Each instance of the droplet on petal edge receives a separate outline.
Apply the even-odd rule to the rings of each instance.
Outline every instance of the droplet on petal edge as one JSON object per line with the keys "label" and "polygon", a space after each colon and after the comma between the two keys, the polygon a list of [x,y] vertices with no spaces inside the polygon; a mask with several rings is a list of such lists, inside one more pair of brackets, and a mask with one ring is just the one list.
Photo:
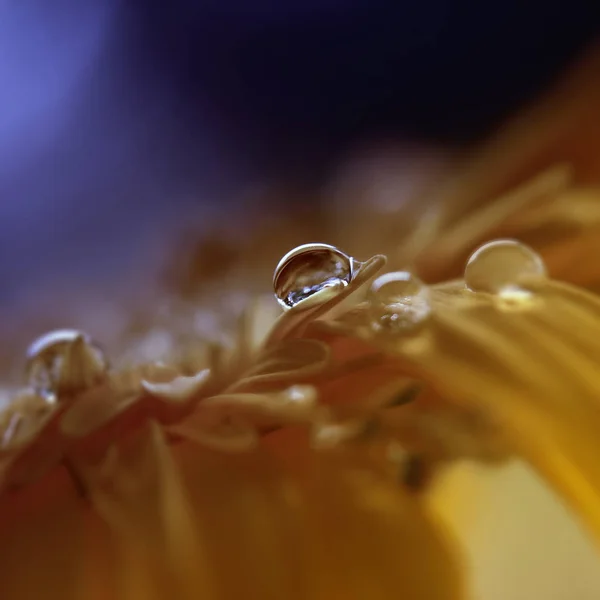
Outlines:
{"label": "droplet on petal edge", "polygon": [[353,258],[345,254],[334,246],[321,243],[312,243],[299,246],[287,253],[280,261],[275,270],[273,282],[275,295],[280,305],[285,309],[296,307],[318,293],[327,290],[331,292],[340,291],[352,281],[355,271],[356,264]]}
{"label": "droplet on petal edge", "polygon": [[26,374],[29,385],[42,397],[49,403],[55,403],[60,392],[74,392],[93,385],[104,373],[108,369],[108,364],[103,352],[88,335],[78,330],[65,329],[48,332],[36,339],[30,346],[27,351]]}
{"label": "droplet on petal edge", "polygon": [[369,312],[372,326],[375,330],[398,331],[409,331],[427,320],[431,312],[429,289],[419,278],[407,271],[399,271],[384,274],[375,279],[368,292]]}
{"label": "droplet on petal edge", "polygon": [[512,297],[527,296],[531,288],[537,286],[546,279],[546,267],[541,257],[532,249],[519,241],[507,239],[491,241],[480,247],[470,256],[465,269],[464,277],[467,288],[474,292],[482,292],[500,296]]}

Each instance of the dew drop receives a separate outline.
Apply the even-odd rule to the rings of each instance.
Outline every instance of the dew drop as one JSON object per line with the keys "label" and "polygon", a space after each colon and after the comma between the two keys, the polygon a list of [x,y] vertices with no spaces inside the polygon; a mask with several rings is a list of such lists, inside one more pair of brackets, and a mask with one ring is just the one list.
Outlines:
{"label": "dew drop", "polygon": [[428,287],[412,273],[405,271],[386,273],[373,281],[368,296],[372,326],[376,329],[406,331],[410,330],[422,323],[428,318],[431,312]]}
{"label": "dew drop", "polygon": [[286,254],[279,263],[275,271],[273,283],[275,295],[279,303],[286,309],[294,307],[318,293],[327,290],[333,293],[340,291],[350,283],[354,274],[355,263],[354,259],[333,246],[319,243],[312,243],[299,246]]}
{"label": "dew drop", "polygon": [[526,245],[515,240],[504,239],[490,242],[477,249],[468,260],[465,270],[464,277],[466,285],[471,291],[488,293],[501,296],[519,298],[523,299],[529,295],[529,291],[544,280],[546,276],[546,270],[543,260],[536,252]]}
{"label": "dew drop", "polygon": [[74,392],[91,386],[104,374],[108,367],[104,354],[88,335],[78,330],[64,329],[49,332],[36,339],[30,346],[27,351],[26,375],[30,386],[49,403],[55,403],[62,392]]}

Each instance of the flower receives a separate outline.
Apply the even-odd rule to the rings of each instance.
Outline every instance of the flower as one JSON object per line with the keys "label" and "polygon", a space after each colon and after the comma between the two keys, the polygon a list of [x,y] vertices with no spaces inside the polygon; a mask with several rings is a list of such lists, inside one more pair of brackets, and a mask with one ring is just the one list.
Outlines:
{"label": "flower", "polygon": [[[149,598],[181,597],[236,598],[241,595],[262,598],[392,597],[400,590],[409,590],[415,597],[458,598],[461,583],[449,536],[416,500],[400,488],[384,462],[358,449],[319,450],[311,446],[309,432],[331,420],[324,402],[315,402],[319,383],[332,370],[343,376],[343,365],[330,365],[327,344],[298,335],[317,314],[331,308],[382,265],[381,257],[367,262],[348,289],[322,303],[287,312],[257,347],[242,334],[236,352],[224,358],[213,379],[205,369],[187,378],[159,366],[109,373],[104,380],[56,402],[41,415],[18,398],[9,408],[4,426],[3,473],[0,513],[2,537],[2,579],[5,598],[26,598],[43,590],[48,597]],[[21,423],[27,424],[28,437],[19,436]],[[14,413],[22,419],[16,427],[9,424]],[[71,361],[75,351],[69,347],[64,353]],[[291,427],[289,439],[282,426]]]}
{"label": "flower", "polygon": [[[495,463],[518,453],[537,467],[599,534],[595,397],[600,382],[588,362],[596,339],[582,336],[580,326],[595,327],[600,301],[578,289],[552,281],[528,279],[522,295],[493,294],[465,288],[464,283],[441,284],[428,290],[431,313],[412,322],[381,321],[373,298],[342,310],[331,320],[317,318],[338,310],[386,264],[382,256],[355,265],[350,284],[330,287],[331,277],[282,315],[263,339],[248,339],[242,327],[235,351],[211,368],[186,377],[160,366],[110,373],[87,388],[59,398],[41,415],[20,399],[8,409],[29,425],[24,439],[10,417],[5,419],[1,512],[3,540],[2,581],[9,598],[25,598],[45,588],[62,597],[185,597],[232,598],[240,596],[317,598],[366,597],[462,598],[463,587],[456,543],[421,501],[418,493],[427,483],[417,469],[432,470],[464,458]],[[73,336],[79,352],[68,346],[52,355],[70,361],[60,370],[69,382],[68,364],[86,373],[81,357],[93,355]],[[561,336],[564,346],[548,345],[548,325]],[[527,353],[539,355],[542,366],[526,365]],[[564,394],[577,387],[576,401]],[[496,247],[502,253],[521,246]]]}
{"label": "flower", "polygon": [[[599,404],[600,300],[594,293],[597,273],[593,265],[572,270],[594,246],[597,192],[586,187],[594,175],[589,163],[575,152],[573,181],[564,167],[553,168],[495,202],[480,204],[480,197],[495,194],[545,162],[552,140],[569,140],[570,122],[551,119],[552,102],[522,137],[519,123],[441,191],[428,214],[416,217],[403,244],[379,241],[391,249],[389,265],[381,254],[361,263],[332,246],[312,245],[288,256],[295,268],[281,269],[288,308],[271,324],[274,301],[249,303],[233,327],[231,344],[216,339],[171,355],[172,364],[122,364],[111,370],[88,335],[60,336],[60,347],[43,344],[44,361],[37,365],[34,388],[19,392],[0,416],[0,583],[4,598],[117,598],[296,599],[367,598],[461,599],[469,596],[473,575],[466,566],[460,519],[447,507],[452,498],[442,483],[466,462],[488,468],[520,459],[530,465],[598,540],[600,533]],[[538,253],[515,239],[503,239],[473,252],[464,273],[457,268],[489,234],[523,238],[547,258],[549,277]],[[495,148],[516,144],[521,153],[514,159],[498,159]],[[384,268],[392,273],[373,280]]]}

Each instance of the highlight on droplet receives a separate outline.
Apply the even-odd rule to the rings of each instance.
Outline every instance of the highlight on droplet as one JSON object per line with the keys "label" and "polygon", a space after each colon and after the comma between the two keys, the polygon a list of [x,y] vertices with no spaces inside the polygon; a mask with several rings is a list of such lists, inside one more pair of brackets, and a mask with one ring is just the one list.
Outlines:
{"label": "highlight on droplet", "polygon": [[275,270],[273,282],[275,295],[282,308],[289,309],[295,307],[316,294],[325,290],[333,292],[342,290],[351,282],[355,272],[355,262],[353,258],[347,255],[334,246],[321,243],[312,243],[299,246],[287,253],[280,261]]}

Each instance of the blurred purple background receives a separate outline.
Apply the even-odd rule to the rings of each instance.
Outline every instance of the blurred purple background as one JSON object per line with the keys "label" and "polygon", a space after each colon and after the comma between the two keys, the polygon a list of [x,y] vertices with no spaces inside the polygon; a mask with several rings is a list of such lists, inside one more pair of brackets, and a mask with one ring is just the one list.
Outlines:
{"label": "blurred purple background", "polygon": [[123,0],[4,0],[0,5],[0,273],[0,306],[9,306],[41,284],[72,279],[101,281],[117,271],[135,270],[153,242],[192,213],[206,220],[240,220],[248,209],[245,191],[258,183],[275,179],[310,189],[326,179],[332,167],[365,143],[416,141],[449,149],[482,137],[511,112],[546,87],[598,33],[600,5],[593,2],[524,3],[515,1],[485,3],[433,0],[402,2],[319,0],[219,0],[127,3]]}

